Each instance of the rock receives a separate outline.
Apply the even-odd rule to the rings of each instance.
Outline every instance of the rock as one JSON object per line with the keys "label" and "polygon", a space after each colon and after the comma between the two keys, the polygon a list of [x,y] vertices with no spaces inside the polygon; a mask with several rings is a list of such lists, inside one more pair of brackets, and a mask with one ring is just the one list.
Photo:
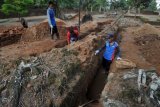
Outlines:
{"label": "rock", "polygon": [[4,34],[5,33],[0,33],[0,37],[2,37]]}
{"label": "rock", "polygon": [[107,102],[103,102],[103,106],[106,107],[128,107],[126,105],[119,101],[114,100],[110,99],[106,99],[105,101]]}
{"label": "rock", "polygon": [[9,91],[10,90],[6,89],[2,91],[1,94],[2,98],[8,98],[9,96]]}
{"label": "rock", "polygon": [[10,29],[9,34],[14,34],[14,32],[15,31],[11,30]]}
{"label": "rock", "polygon": [[31,88],[33,86],[31,84],[27,84],[27,88]]}
{"label": "rock", "polygon": [[2,81],[0,84],[0,92],[4,90],[7,84],[7,81]]}
{"label": "rock", "polygon": [[36,74],[35,76],[30,77],[31,80],[33,80],[37,78]]}
{"label": "rock", "polygon": [[121,60],[117,60],[116,63],[116,68],[119,69],[127,69],[136,68],[136,64],[131,61],[127,59],[123,59]]}
{"label": "rock", "polygon": [[133,72],[128,72],[130,73],[126,73],[123,77],[124,80],[134,78],[138,77],[136,76],[138,75]]}

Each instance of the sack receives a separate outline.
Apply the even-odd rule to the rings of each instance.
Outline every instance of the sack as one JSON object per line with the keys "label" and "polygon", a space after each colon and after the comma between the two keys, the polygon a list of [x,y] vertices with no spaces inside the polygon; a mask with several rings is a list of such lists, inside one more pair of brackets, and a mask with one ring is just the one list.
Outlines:
{"label": "sack", "polygon": [[127,59],[123,59],[121,60],[117,60],[116,63],[116,68],[121,69],[127,69],[136,68],[136,64],[131,61]]}

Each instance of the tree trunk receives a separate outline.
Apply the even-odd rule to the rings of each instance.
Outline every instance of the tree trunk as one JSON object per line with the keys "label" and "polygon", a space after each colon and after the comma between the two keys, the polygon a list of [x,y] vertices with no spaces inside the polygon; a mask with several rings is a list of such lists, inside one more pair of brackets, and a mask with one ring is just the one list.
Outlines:
{"label": "tree trunk", "polygon": [[20,21],[21,17],[19,13],[17,13],[18,18],[19,20],[17,21]]}
{"label": "tree trunk", "polygon": [[93,8],[91,4],[91,12],[93,12]]}
{"label": "tree trunk", "polygon": [[101,5],[99,8],[99,12],[101,13]]}

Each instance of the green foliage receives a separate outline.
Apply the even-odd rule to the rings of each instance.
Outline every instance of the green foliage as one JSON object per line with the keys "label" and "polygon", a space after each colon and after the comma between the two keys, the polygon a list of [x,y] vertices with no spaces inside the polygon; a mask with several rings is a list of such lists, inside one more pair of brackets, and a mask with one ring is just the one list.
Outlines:
{"label": "green foliage", "polygon": [[79,2],[79,0],[58,0],[59,7],[62,8],[68,8],[73,9],[74,8],[78,8]]}
{"label": "green foliage", "polygon": [[157,9],[156,5],[157,6],[156,0],[127,0],[128,6],[134,7],[142,9],[146,9],[152,11],[158,10]]}
{"label": "green foliage", "polygon": [[38,7],[47,6],[48,2],[48,0],[33,0],[34,6]]}
{"label": "green foliage", "polygon": [[[127,10],[125,9],[128,9],[129,5],[128,6],[129,3],[125,0],[117,0],[119,1],[115,0],[112,2],[112,7],[115,9],[119,9],[119,8]],[[130,4],[132,4],[132,1],[130,1]]]}
{"label": "green foliage", "polygon": [[157,9],[157,5],[156,0],[152,0],[149,5],[147,9],[151,11],[156,11]]}
{"label": "green foliage", "polygon": [[98,9],[101,13],[101,11],[106,9],[109,5],[110,4],[106,1],[108,0],[83,0],[82,5],[82,9],[86,9],[93,10],[97,11]]}
{"label": "green foliage", "polygon": [[3,13],[7,14],[8,15],[12,13],[17,13],[15,14],[21,15],[26,14],[28,11],[27,7],[33,3],[33,0],[4,0],[4,4],[2,5],[2,9],[1,9]]}

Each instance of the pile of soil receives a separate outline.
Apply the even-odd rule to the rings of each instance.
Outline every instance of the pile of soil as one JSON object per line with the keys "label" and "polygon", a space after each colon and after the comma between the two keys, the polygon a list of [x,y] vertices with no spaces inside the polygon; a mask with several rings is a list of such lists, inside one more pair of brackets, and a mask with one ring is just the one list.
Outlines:
{"label": "pile of soil", "polygon": [[137,45],[140,46],[140,50],[142,54],[148,62],[150,62],[153,66],[157,68],[159,75],[160,73],[160,59],[159,61],[160,57],[159,55],[160,51],[160,37],[159,35],[151,34],[147,34],[149,35],[142,36],[135,39]]}
{"label": "pile of soil", "polygon": [[18,28],[22,28],[19,26],[11,26],[13,25],[8,26],[0,25],[0,33],[8,32],[8,31],[13,29],[13,30]]}
{"label": "pile of soil", "polygon": [[[42,22],[27,29],[24,33],[22,37],[22,41],[29,42],[37,41],[38,40],[42,40],[42,39],[50,37],[50,29],[48,23],[48,21],[46,20]],[[56,19],[57,27],[59,31],[60,38],[64,38],[65,35],[66,37],[66,23],[63,21],[59,19]]]}
{"label": "pile of soil", "polygon": [[83,38],[83,35],[87,34],[86,33],[94,31],[98,26],[97,22],[91,21],[89,21],[81,25],[81,30],[80,28],[81,31],[80,32]]}
{"label": "pile of soil", "polygon": [[21,37],[23,32],[24,32],[24,29],[21,27],[11,27],[7,29],[6,28],[2,28],[2,30],[0,32],[0,47],[7,45],[9,45],[15,43],[19,41]]}
{"label": "pile of soil", "polygon": [[141,36],[145,35],[154,34],[160,35],[160,31],[156,28],[153,26],[149,24],[145,24],[143,25],[136,30],[133,31],[133,34],[137,36]]}

